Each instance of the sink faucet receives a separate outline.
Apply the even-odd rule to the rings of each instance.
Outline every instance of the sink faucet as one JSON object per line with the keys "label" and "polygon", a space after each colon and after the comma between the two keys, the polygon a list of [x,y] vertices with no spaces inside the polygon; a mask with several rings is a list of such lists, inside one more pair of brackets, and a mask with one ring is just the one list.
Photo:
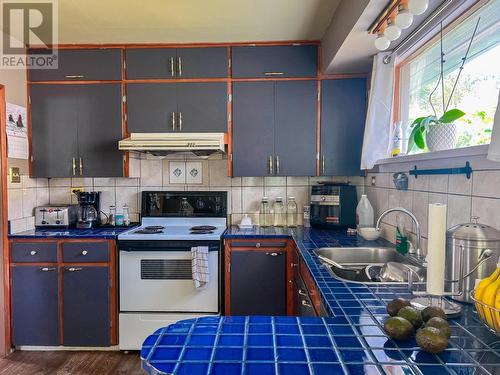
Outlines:
{"label": "sink faucet", "polygon": [[400,207],[396,207],[388,209],[381,214],[377,221],[376,225],[376,229],[380,231],[380,224],[382,219],[388,214],[392,212],[401,212],[406,214],[412,219],[416,226],[416,248],[414,252],[411,252],[419,259],[423,258],[421,247],[421,233],[420,226],[419,222],[414,214],[410,211],[404,208]]}

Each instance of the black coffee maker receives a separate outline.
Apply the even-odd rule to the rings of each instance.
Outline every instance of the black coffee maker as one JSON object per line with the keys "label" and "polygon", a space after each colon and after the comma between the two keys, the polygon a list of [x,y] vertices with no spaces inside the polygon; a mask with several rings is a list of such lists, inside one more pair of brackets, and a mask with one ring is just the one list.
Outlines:
{"label": "black coffee maker", "polygon": [[101,225],[100,212],[100,192],[78,192],[77,197],[79,205],[78,212],[78,218],[76,226],[80,229],[89,229],[97,227]]}

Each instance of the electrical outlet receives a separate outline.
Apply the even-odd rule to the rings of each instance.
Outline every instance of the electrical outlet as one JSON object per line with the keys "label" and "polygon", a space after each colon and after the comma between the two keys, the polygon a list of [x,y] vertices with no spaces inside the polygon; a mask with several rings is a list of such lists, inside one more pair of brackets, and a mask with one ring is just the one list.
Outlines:
{"label": "electrical outlet", "polygon": [[21,183],[20,167],[10,167],[9,170],[9,179],[10,183]]}
{"label": "electrical outlet", "polygon": [[78,192],[83,192],[84,190],[84,188],[82,187],[71,187],[70,190],[71,194],[76,195],[77,195]]}
{"label": "electrical outlet", "polygon": [[376,178],[377,177],[373,176],[371,178],[371,186],[376,186]]}

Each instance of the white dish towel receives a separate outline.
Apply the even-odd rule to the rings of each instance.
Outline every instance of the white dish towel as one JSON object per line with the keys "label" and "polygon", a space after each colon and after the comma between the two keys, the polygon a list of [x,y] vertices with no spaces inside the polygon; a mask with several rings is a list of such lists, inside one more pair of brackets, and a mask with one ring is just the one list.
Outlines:
{"label": "white dish towel", "polygon": [[192,260],[192,276],[195,288],[198,289],[204,289],[207,285],[209,281],[209,276],[208,253],[209,251],[208,246],[200,246],[191,248]]}

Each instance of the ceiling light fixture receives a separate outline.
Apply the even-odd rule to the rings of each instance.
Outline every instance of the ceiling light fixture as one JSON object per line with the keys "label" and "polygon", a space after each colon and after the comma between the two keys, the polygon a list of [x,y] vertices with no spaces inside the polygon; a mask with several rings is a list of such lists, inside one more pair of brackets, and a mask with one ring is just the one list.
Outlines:
{"label": "ceiling light fixture", "polygon": [[407,28],[412,24],[413,20],[413,14],[407,9],[405,9],[403,5],[399,5],[399,8],[398,13],[395,18],[395,24],[402,29],[406,29]]}
{"label": "ceiling light fixture", "polygon": [[387,25],[387,26],[384,32],[384,36],[390,41],[393,41],[397,39],[401,36],[401,30],[392,20],[388,20]]}
{"label": "ceiling light fixture", "polygon": [[382,34],[380,32],[374,42],[375,46],[379,51],[383,51],[389,48],[390,44],[390,41]]}
{"label": "ceiling light fixture", "polygon": [[427,10],[429,2],[428,0],[409,0],[408,4],[408,8],[411,13],[415,15],[419,15],[423,13]]}

